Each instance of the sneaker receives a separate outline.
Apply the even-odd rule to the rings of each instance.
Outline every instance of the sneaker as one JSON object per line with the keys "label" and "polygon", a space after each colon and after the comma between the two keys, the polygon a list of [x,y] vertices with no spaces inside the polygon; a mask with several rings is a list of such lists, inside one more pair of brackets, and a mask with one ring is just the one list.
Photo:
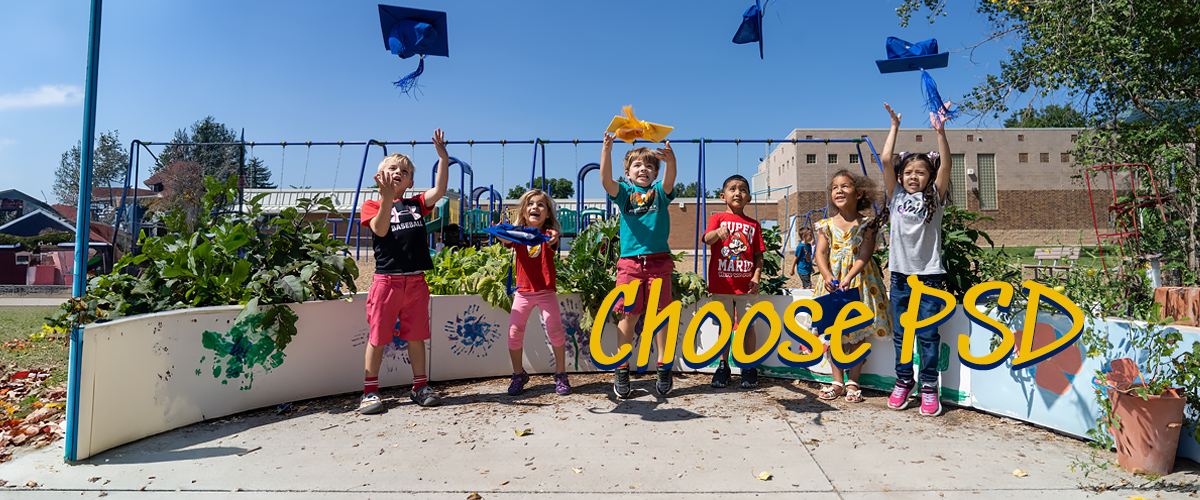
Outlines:
{"label": "sneaker", "polygon": [[731,370],[728,364],[721,363],[713,375],[712,381],[710,385],[714,388],[724,388],[729,384],[731,377]]}
{"label": "sneaker", "polygon": [[668,367],[660,366],[657,367],[657,375],[656,390],[658,394],[665,396],[673,389],[673,377],[672,370]]}
{"label": "sneaker", "polygon": [[529,380],[529,376],[524,370],[521,374],[512,374],[512,379],[507,391],[509,395],[517,395],[521,393]]}
{"label": "sneaker", "polygon": [[613,388],[615,394],[620,398],[629,398],[631,390],[629,375],[629,367],[618,367],[615,372]]}
{"label": "sneaker", "polygon": [[905,383],[898,380],[888,400],[888,407],[895,410],[903,410],[907,408],[909,404],[909,398],[914,388],[915,384],[911,382]]}
{"label": "sneaker", "polygon": [[410,396],[411,400],[422,407],[426,407],[437,406],[441,404],[441,398],[427,385],[415,391],[411,391]]}
{"label": "sneaker", "polygon": [[741,371],[741,382],[740,387],[744,389],[751,389],[757,386],[757,368],[748,368]]}
{"label": "sneaker", "polygon": [[920,408],[920,415],[933,417],[942,414],[942,407],[940,403],[939,393],[939,389],[937,385],[923,385],[920,390],[921,403]]}
{"label": "sneaker", "polygon": [[361,414],[373,414],[382,412],[384,409],[380,396],[378,392],[372,392],[363,395],[360,401],[360,405],[357,410]]}
{"label": "sneaker", "polygon": [[560,395],[565,395],[571,393],[571,387],[566,373],[562,373],[554,375],[556,393]]}

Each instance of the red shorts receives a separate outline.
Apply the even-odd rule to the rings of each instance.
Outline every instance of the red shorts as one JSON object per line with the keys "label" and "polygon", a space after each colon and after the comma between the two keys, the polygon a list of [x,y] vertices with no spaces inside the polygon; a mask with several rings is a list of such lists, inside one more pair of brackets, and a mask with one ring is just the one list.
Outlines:
{"label": "red shorts", "polygon": [[616,286],[628,284],[635,280],[641,280],[638,293],[634,301],[632,311],[626,312],[624,308],[625,297],[619,298],[615,303],[613,311],[619,313],[635,315],[644,314],[654,278],[661,278],[663,281],[657,310],[661,311],[673,301],[671,276],[674,269],[674,261],[669,253],[663,253],[651,254],[620,258],[617,263],[617,271]]}
{"label": "red shorts", "polygon": [[430,338],[429,317],[430,293],[423,274],[402,276],[375,274],[369,292],[366,305],[366,314],[370,329],[369,340],[372,346],[381,346],[392,342],[394,336],[406,341],[422,341]]}

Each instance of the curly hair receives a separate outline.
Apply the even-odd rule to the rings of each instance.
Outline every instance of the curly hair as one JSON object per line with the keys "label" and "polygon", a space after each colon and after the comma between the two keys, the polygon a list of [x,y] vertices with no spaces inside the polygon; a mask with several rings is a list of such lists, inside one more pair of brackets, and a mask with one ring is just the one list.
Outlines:
{"label": "curly hair", "polygon": [[830,182],[827,188],[827,201],[829,208],[836,209],[832,196],[833,184],[834,180],[840,177],[844,177],[849,178],[856,191],[862,194],[855,209],[859,214],[865,215],[881,197],[876,182],[867,177],[846,169],[841,169],[830,178]]}
{"label": "curly hair", "polygon": [[[939,205],[940,201],[936,195],[935,182],[940,166],[940,155],[917,153],[903,156],[897,156],[893,158],[894,173],[898,179],[909,165],[921,161],[929,171],[929,179],[923,191],[924,205],[928,211],[924,223],[929,223]],[[949,198],[947,193],[947,203]]]}

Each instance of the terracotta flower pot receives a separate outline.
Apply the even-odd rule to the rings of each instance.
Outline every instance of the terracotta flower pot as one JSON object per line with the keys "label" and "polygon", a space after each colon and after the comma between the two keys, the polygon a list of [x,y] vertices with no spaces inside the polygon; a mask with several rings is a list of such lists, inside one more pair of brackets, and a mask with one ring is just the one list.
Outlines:
{"label": "terracotta flower pot", "polygon": [[1115,439],[1119,464],[1129,472],[1165,475],[1171,473],[1174,463],[1182,424],[1186,398],[1181,396],[1178,389],[1167,389],[1162,395],[1150,396],[1145,401],[1131,390],[1120,391],[1110,387],[1109,394],[1115,413],[1120,419],[1121,429],[1109,428]]}

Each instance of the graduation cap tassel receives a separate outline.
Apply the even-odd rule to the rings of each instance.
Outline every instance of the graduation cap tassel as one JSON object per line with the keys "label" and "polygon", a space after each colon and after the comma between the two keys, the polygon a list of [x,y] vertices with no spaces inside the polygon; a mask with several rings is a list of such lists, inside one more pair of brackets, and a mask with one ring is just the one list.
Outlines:
{"label": "graduation cap tassel", "polygon": [[394,83],[395,86],[401,90],[404,94],[409,95],[413,89],[417,88],[417,78],[423,73],[424,67],[424,56],[422,55],[417,69]]}
{"label": "graduation cap tassel", "polygon": [[[921,69],[922,81],[922,90],[925,101],[926,107],[929,112],[937,114],[945,106],[945,102],[941,97],[939,93],[935,82],[926,70]],[[945,111],[945,118],[950,119],[957,115],[957,110],[949,109]]]}

